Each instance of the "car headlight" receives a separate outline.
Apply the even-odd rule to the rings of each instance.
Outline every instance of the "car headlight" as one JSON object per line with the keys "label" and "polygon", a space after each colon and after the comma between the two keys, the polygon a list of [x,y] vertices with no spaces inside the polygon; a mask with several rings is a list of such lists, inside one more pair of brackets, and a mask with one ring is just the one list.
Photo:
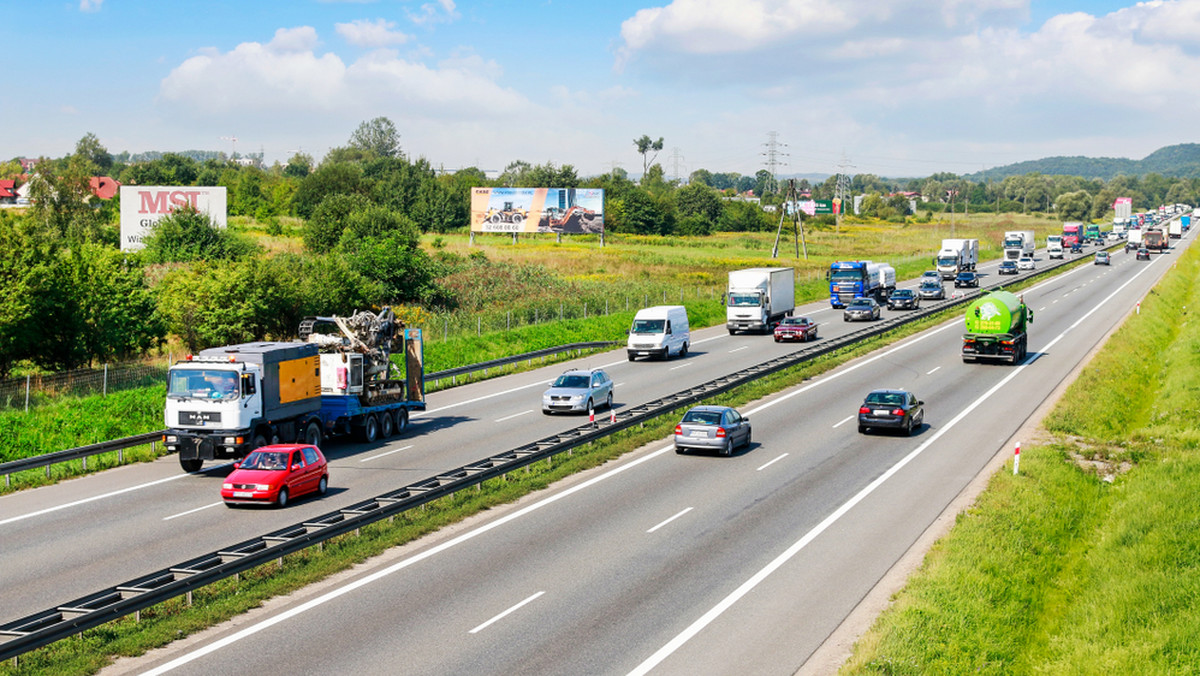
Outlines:
{"label": "car headlight", "polygon": [[232,490],[233,488],[233,484],[231,483],[223,483],[222,487],[226,490]]}
{"label": "car headlight", "polygon": [[271,489],[271,486],[266,484],[254,484],[254,490],[261,491],[267,491]]}
{"label": "car headlight", "polygon": [[583,400],[583,395],[575,395],[571,397],[571,401],[574,402],[578,402]]}

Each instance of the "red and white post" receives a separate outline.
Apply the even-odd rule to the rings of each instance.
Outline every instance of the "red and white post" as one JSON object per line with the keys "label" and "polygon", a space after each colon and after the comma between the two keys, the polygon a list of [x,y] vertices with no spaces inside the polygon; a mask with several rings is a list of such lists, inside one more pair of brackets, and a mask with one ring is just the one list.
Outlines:
{"label": "red and white post", "polygon": [[595,413],[594,408],[589,408],[589,422],[594,428],[595,424]]}
{"label": "red and white post", "polygon": [[616,420],[616,418],[615,409],[610,408],[610,424],[615,424]]}
{"label": "red and white post", "polygon": [[1021,445],[1018,440],[1015,447],[1014,459],[1013,474],[1017,475],[1019,470],[1020,452]]}

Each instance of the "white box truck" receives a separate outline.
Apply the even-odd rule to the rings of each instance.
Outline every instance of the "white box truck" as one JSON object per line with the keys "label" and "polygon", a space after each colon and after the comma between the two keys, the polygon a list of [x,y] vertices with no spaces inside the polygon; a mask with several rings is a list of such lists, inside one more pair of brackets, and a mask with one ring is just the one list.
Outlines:
{"label": "white box truck", "polygon": [[953,279],[961,271],[974,270],[978,261],[978,239],[943,239],[941,247],[934,261],[936,268],[942,279]]}
{"label": "white box truck", "polygon": [[1047,239],[1047,248],[1048,258],[1053,259],[1060,259],[1064,258],[1064,253],[1061,235],[1050,235]]}
{"label": "white box truck", "polygon": [[791,314],[794,309],[795,284],[794,269],[790,268],[754,268],[730,271],[725,299],[727,311],[727,328],[730,335],[743,331],[771,332],[781,319]]}
{"label": "white box truck", "polygon": [[639,310],[636,314],[629,332],[627,343],[627,354],[630,362],[641,356],[652,358],[668,359],[673,355],[686,356],[690,342],[690,333],[687,314],[685,306],[656,306]]}

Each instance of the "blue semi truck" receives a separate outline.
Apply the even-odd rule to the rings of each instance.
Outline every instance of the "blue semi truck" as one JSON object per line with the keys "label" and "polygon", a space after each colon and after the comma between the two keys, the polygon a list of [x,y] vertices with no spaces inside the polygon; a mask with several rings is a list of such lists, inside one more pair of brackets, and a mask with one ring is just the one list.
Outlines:
{"label": "blue semi truck", "polygon": [[872,297],[881,303],[885,302],[895,288],[895,271],[889,264],[869,261],[841,261],[832,263],[827,276],[830,283],[830,301],[833,308],[843,308],[849,300],[861,297]]}

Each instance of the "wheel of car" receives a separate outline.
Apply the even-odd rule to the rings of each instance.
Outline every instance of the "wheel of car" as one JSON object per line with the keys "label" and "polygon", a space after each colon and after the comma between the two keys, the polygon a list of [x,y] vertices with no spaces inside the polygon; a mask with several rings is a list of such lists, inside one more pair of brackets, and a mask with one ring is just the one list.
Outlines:
{"label": "wheel of car", "polygon": [[394,426],[395,434],[399,435],[406,431],[409,423],[409,415],[406,409],[401,408],[395,410],[393,415],[394,419]]}
{"label": "wheel of car", "polygon": [[735,335],[736,333],[736,329],[729,328],[728,330],[728,334],[731,335]]}
{"label": "wheel of car", "polygon": [[778,343],[780,342],[780,338],[777,336],[774,337],[774,342]]}
{"label": "wheel of car", "polygon": [[858,430],[860,434],[866,434],[869,428],[863,425],[858,425]]}
{"label": "wheel of car", "polygon": [[378,420],[374,414],[367,416],[363,426],[363,440],[369,443],[375,442],[378,438],[379,432],[379,425]]}
{"label": "wheel of car", "polygon": [[320,495],[324,495],[327,493],[328,485],[328,476],[322,476],[319,482],[317,489],[317,493]]}
{"label": "wheel of car", "polygon": [[635,357],[632,353],[628,353],[630,354],[627,354],[628,361],[631,362],[635,361]]}
{"label": "wheel of car", "polygon": [[733,453],[734,446],[732,438],[728,438],[722,451],[722,455],[726,457],[730,457]]}
{"label": "wheel of car", "polygon": [[906,424],[905,431],[905,436],[910,436],[913,434],[914,426],[912,418],[909,418]]}
{"label": "wheel of car", "polygon": [[747,430],[745,441],[743,446],[748,448],[751,444],[752,436],[752,430]]}
{"label": "wheel of car", "polygon": [[661,353],[661,359],[665,361],[670,359],[670,355],[669,350],[669,346],[663,346]]}
{"label": "wheel of car", "polygon": [[185,472],[192,473],[200,470],[203,464],[203,459],[198,458],[190,459],[186,459],[180,458],[180,465]]}
{"label": "wheel of car", "polygon": [[319,447],[322,437],[320,425],[315,421],[311,421],[306,428],[304,436],[304,443]]}
{"label": "wheel of car", "polygon": [[589,398],[586,403],[585,410],[590,412],[594,410],[593,401],[593,400]]}
{"label": "wheel of car", "polygon": [[277,506],[281,508],[286,506],[288,502],[289,497],[287,488],[283,486],[280,490],[277,496],[276,502]]}
{"label": "wheel of car", "polygon": [[384,412],[379,419],[379,430],[381,438],[386,439],[391,437],[394,431],[394,421],[390,413]]}
{"label": "wheel of car", "polygon": [[611,391],[607,394],[606,401],[606,408],[612,409],[613,403],[613,394]]}
{"label": "wheel of car", "polygon": [[686,450],[682,447],[678,446],[675,447],[675,452],[678,454],[685,454]]}

